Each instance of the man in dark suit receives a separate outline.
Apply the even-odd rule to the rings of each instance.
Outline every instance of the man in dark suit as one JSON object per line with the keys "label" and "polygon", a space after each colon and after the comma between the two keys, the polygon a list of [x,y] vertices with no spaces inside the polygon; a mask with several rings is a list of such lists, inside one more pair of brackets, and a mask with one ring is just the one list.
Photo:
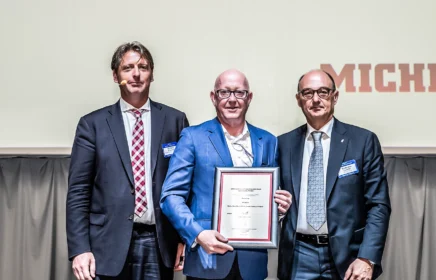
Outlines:
{"label": "man in dark suit", "polygon": [[122,44],[114,53],[111,64],[114,82],[120,85],[121,99],[115,104],[95,111],[81,118],[78,125],[72,150],[67,201],[67,234],[69,255],[75,276],[79,279],[173,279],[173,269],[181,269],[180,256],[183,250],[180,237],[162,213],[159,204],[161,189],[168,167],[170,158],[183,128],[189,125],[184,113],[149,99],[149,90],[153,77],[153,60],[149,51],[139,42]]}
{"label": "man in dark suit", "polygon": [[[172,158],[162,192],[161,204],[162,210],[180,234],[186,244],[186,262],[183,273],[190,279],[217,279],[236,280],[240,279],[255,280],[265,279],[267,275],[267,249],[239,249],[235,250],[227,244],[227,238],[211,228],[215,167],[246,167],[277,166],[277,139],[271,134],[246,122],[245,116],[253,96],[250,90],[248,81],[243,73],[232,69],[224,72],[217,78],[214,89],[210,94],[210,98],[216,109],[217,118],[205,122],[199,125],[190,127],[184,130],[177,147]],[[286,213],[290,206],[291,197],[288,191],[278,190],[275,194],[275,199],[280,213]]]}
{"label": "man in dark suit", "polygon": [[391,209],[383,157],[379,141],[375,134],[365,129],[343,123],[333,117],[334,107],[338,100],[339,93],[331,76],[322,70],[313,70],[302,76],[299,83],[296,99],[306,118],[308,123],[279,137],[279,163],[281,167],[281,186],[292,194],[294,199],[290,210],[284,219],[281,234],[279,257],[278,277],[282,280],[297,279],[374,279],[382,273],[381,263],[388,227]]}

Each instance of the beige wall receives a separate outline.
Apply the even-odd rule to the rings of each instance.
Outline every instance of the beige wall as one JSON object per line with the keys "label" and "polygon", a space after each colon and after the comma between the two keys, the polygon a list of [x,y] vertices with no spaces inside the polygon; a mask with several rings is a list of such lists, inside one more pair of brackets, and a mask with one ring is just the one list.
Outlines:
{"label": "beige wall", "polygon": [[[304,122],[304,117],[296,105],[294,95],[298,78],[304,71],[330,63],[338,73],[345,64],[371,64],[370,83],[375,84],[374,68],[381,63],[395,64],[396,72],[385,74],[386,83],[391,80],[400,84],[401,76],[397,65],[401,63],[422,63],[426,65],[423,74],[424,92],[377,92],[365,93],[346,93],[343,84],[335,115],[343,121],[365,127],[377,133],[384,147],[436,147],[436,130],[432,129],[436,102],[436,92],[430,93],[428,87],[432,84],[427,64],[435,64],[436,38],[434,34],[436,2],[432,0],[402,1],[387,0],[351,1],[347,0],[279,1],[235,0],[207,1],[203,0],[159,1],[70,0],[66,1],[48,0],[19,0],[11,1],[1,0],[0,5],[1,37],[0,88],[0,148],[71,147],[76,125],[80,116],[118,100],[118,90],[112,79],[109,65],[112,53],[119,44],[127,41],[138,40],[148,46],[155,58],[155,80],[152,86],[151,98],[185,111],[193,125],[214,117],[214,111],[208,96],[216,76],[225,69],[235,67],[245,72],[250,80],[254,97],[248,116],[249,121],[278,135],[294,128]],[[356,66],[354,81],[359,88],[360,74]],[[436,86],[436,71],[432,81]]]}

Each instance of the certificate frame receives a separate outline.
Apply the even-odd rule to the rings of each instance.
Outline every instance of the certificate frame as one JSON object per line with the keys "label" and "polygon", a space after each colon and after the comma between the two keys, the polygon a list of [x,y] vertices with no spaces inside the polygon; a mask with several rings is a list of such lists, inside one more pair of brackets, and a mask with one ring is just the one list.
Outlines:
{"label": "certificate frame", "polygon": [[[232,209],[229,214],[222,211],[228,209],[230,209],[225,207],[235,207],[245,210],[242,212],[250,217],[246,219],[242,216],[243,224],[250,223],[249,227],[255,223],[259,223],[251,213],[261,211],[261,217],[267,215],[268,221],[262,220],[262,228],[248,228],[236,229],[232,228],[231,232],[239,230],[242,234],[235,233],[234,237],[224,235],[228,240],[228,244],[235,248],[258,249],[274,249],[278,248],[278,212],[277,205],[274,200],[274,193],[279,187],[279,167],[216,167],[215,178],[213,207],[212,228],[220,233],[229,231],[227,228],[229,223],[233,225],[235,220],[229,222],[229,219],[236,219]],[[262,201],[262,205],[230,205],[226,204],[226,200],[234,200],[231,198],[227,198],[233,190],[247,190],[248,196],[258,196],[268,191],[268,200]],[[254,180],[256,177],[256,184],[261,180],[262,190],[258,186],[254,189],[234,187],[230,176],[240,176],[239,175],[252,177],[247,179]],[[262,233],[257,237],[247,237],[247,232],[256,232]],[[248,197],[242,203],[248,202],[252,199]],[[267,229],[263,228],[267,222]],[[259,190],[257,194],[253,190]],[[264,183],[268,181],[268,186]],[[259,177],[252,176],[263,176],[263,178]],[[240,210],[235,208],[234,210],[238,211]],[[239,177],[239,181],[243,178]],[[258,197],[257,203],[260,201]],[[268,210],[268,213],[263,212]]]}

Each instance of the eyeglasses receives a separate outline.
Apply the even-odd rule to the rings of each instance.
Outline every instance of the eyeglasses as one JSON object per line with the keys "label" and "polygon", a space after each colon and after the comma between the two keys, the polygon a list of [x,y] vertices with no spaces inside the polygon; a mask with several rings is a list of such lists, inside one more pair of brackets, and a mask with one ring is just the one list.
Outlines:
{"label": "eyeglasses", "polygon": [[327,99],[329,96],[333,91],[334,90],[327,87],[321,87],[317,89],[317,90],[309,88],[305,88],[299,91],[299,92],[305,100],[310,100],[314,97],[315,93],[317,93],[320,99]]}
{"label": "eyeglasses", "polygon": [[248,90],[234,90],[234,91],[226,89],[219,89],[215,91],[215,92],[219,99],[226,99],[231,97],[232,92],[236,99],[245,99],[248,95]]}

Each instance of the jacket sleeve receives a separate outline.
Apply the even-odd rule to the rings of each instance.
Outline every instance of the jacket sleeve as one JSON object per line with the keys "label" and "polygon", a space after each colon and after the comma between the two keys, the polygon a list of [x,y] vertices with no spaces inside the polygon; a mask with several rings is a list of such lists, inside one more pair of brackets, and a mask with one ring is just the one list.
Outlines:
{"label": "jacket sleeve", "polygon": [[199,233],[204,230],[196,220],[186,203],[189,197],[195,164],[195,149],[192,137],[189,128],[183,130],[179,141],[170,161],[170,164],[165,181],[163,185],[160,204],[162,210],[189,248],[191,247]]}
{"label": "jacket sleeve", "polygon": [[89,239],[89,225],[90,197],[94,181],[95,155],[95,134],[85,119],[81,117],[77,129],[72,150],[69,174],[68,183],[68,188],[66,204],[66,228],[68,248],[68,254],[70,261],[77,255],[91,251]]}
{"label": "jacket sleeve", "polygon": [[365,204],[367,211],[367,216],[363,239],[359,250],[358,257],[367,259],[380,266],[388,229],[391,210],[386,173],[384,166],[384,160],[379,141],[376,135],[371,133],[366,140],[363,163],[364,190]]}

